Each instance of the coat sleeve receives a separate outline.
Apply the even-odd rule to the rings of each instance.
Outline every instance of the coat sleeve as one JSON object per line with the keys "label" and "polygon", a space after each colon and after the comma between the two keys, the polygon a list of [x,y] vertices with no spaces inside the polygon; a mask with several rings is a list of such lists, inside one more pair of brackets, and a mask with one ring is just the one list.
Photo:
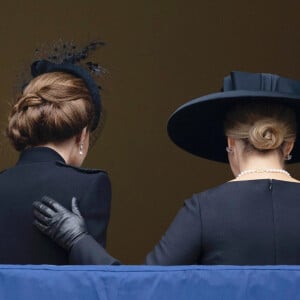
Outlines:
{"label": "coat sleeve", "polygon": [[[183,207],[178,213],[170,226],[160,241],[146,257],[145,264],[150,265],[174,265],[193,264],[197,263],[198,258],[201,253],[201,226],[200,207],[198,198],[194,197],[191,199],[186,201]],[[111,256],[103,247],[94,240],[91,236],[87,235],[76,243],[72,248],[69,256],[70,264],[103,265],[119,265],[120,261]]]}
{"label": "coat sleeve", "polygon": [[80,204],[80,210],[86,222],[87,229],[91,236],[104,247],[106,246],[106,232],[109,221],[110,214],[111,198],[111,186],[109,178],[106,172],[100,172],[93,174],[89,174],[89,178],[90,182],[88,186],[87,190],[83,191],[82,198],[79,202]]}
{"label": "coat sleeve", "polygon": [[73,265],[120,265],[120,262],[109,254],[101,245],[94,240],[94,238],[89,235],[86,235],[75,244],[72,248],[69,255],[69,263]]}
{"label": "coat sleeve", "polygon": [[200,255],[201,249],[201,223],[200,206],[198,198],[195,196],[190,199],[185,201],[184,205],[178,213],[173,221],[159,242],[150,253],[146,256],[145,264],[150,265],[173,265],[196,264]]}

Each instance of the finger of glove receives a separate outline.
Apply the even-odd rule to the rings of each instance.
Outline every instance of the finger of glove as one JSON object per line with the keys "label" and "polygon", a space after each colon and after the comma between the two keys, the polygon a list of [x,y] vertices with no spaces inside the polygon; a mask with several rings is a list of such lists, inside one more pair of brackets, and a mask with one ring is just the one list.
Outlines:
{"label": "finger of glove", "polygon": [[79,209],[78,205],[78,201],[76,197],[73,197],[71,201],[72,211],[75,214],[80,217],[82,217],[82,216]]}
{"label": "finger of glove", "polygon": [[39,230],[43,233],[47,235],[48,235],[48,227],[39,222],[40,221],[35,220],[33,223],[34,226],[38,228],[38,230]]}
{"label": "finger of glove", "polygon": [[50,222],[51,218],[48,217],[41,213],[37,210],[33,210],[33,213],[36,220],[45,225],[48,225]]}
{"label": "finger of glove", "polygon": [[56,211],[55,211],[51,208],[39,201],[34,201],[36,202],[32,202],[34,203],[32,204],[35,209],[36,210],[48,217],[51,217],[55,215],[56,213]]}
{"label": "finger of glove", "polygon": [[48,196],[43,196],[41,201],[46,205],[52,209],[57,212],[63,212],[67,210],[55,200]]}

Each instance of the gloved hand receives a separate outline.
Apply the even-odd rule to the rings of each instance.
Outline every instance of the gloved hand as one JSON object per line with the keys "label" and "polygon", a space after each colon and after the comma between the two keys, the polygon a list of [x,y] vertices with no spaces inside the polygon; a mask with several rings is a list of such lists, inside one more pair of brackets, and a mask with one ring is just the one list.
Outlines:
{"label": "gloved hand", "polygon": [[77,200],[74,196],[72,199],[72,211],[70,211],[61,205],[53,199],[47,196],[43,196],[41,201],[36,201],[32,203],[34,208],[33,212],[35,217],[34,225],[43,233],[48,236],[59,245],[63,248],[69,251],[76,242],[83,237],[88,234],[84,220],[79,210],[77,203]]}

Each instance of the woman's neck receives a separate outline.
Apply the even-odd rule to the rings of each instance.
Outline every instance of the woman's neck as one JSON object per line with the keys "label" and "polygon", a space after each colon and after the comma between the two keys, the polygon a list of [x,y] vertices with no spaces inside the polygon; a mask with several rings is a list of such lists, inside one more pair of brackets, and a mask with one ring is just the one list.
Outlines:
{"label": "woman's neck", "polygon": [[56,143],[47,143],[39,146],[51,148],[52,149],[62,156],[66,163],[69,164],[70,164],[72,151],[74,147],[74,143],[73,138],[62,142]]}
{"label": "woman's neck", "polygon": [[234,180],[238,181],[239,180],[246,180],[265,179],[269,178],[271,179],[275,179],[287,181],[298,181],[291,177],[289,173],[285,169],[284,162],[280,160],[279,155],[263,155],[261,156],[255,155],[249,156],[245,159],[241,160],[238,170],[238,174],[234,174],[237,176]]}

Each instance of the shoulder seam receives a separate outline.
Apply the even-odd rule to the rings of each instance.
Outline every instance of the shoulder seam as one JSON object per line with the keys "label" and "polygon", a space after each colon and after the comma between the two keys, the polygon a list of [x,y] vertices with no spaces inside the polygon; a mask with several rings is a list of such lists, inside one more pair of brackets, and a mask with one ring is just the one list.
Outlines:
{"label": "shoulder seam", "polygon": [[63,167],[70,168],[79,172],[86,173],[90,174],[101,173],[107,174],[107,172],[103,170],[99,169],[93,169],[77,167],[71,165],[58,161],[57,160],[56,165]]}

